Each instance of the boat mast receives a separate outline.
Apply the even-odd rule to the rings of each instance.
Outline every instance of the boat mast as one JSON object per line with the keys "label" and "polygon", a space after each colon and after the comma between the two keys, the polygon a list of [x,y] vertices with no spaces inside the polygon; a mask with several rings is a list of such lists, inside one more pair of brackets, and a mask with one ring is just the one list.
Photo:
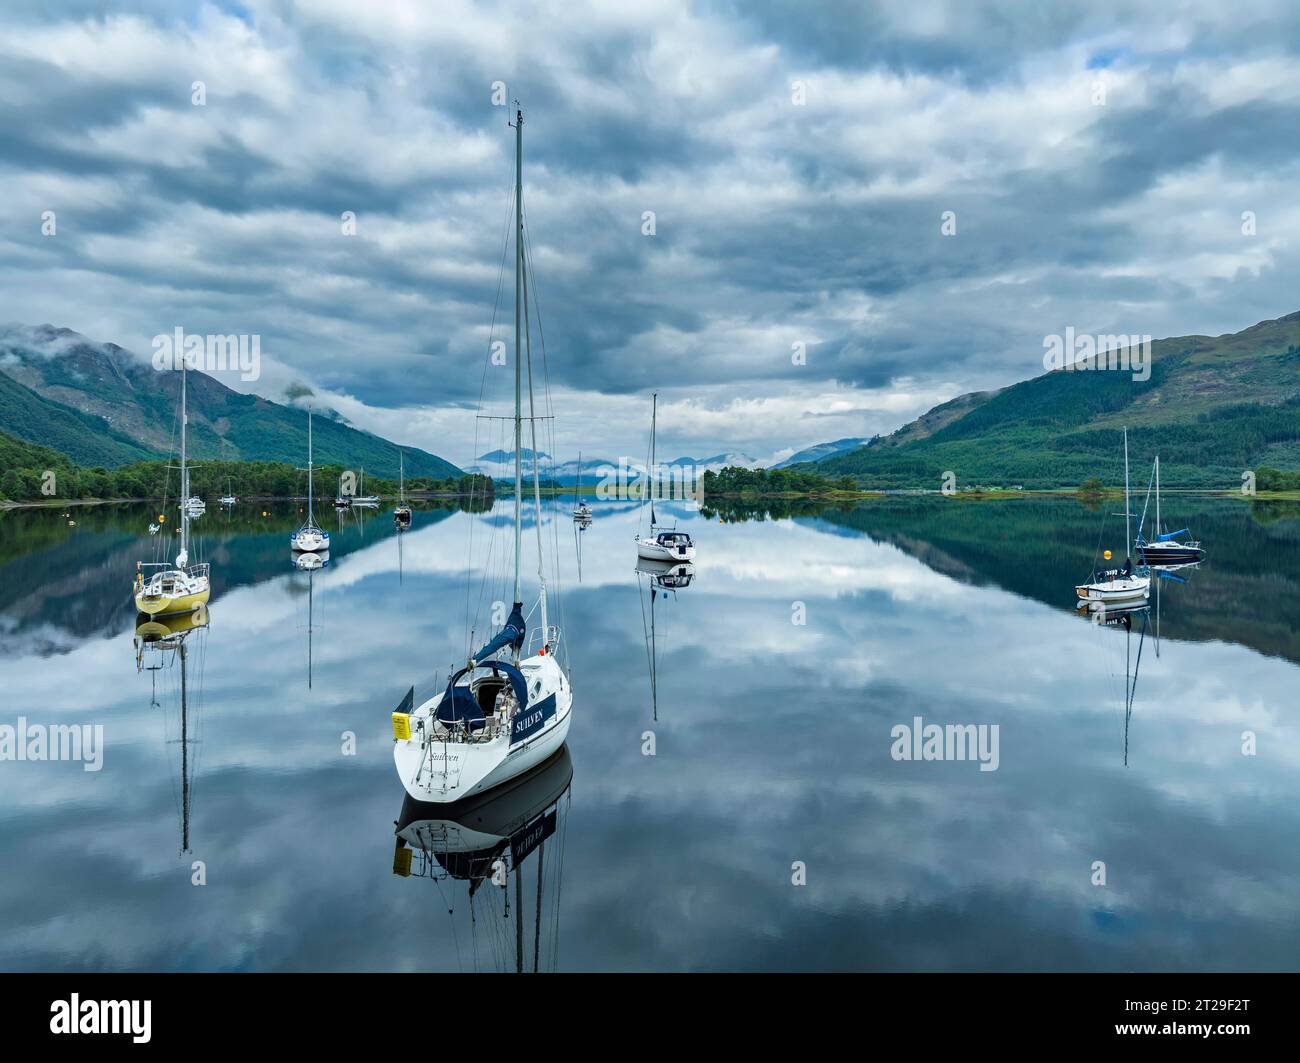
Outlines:
{"label": "boat mast", "polygon": [[309,689],[312,689],[312,644],[314,613],[314,569],[309,569],[309,598],[308,651],[308,671]]}
{"label": "boat mast", "polygon": [[657,591],[653,575],[650,579],[651,593],[651,609],[650,670],[652,694],[652,703],[653,721],[657,723],[657,640],[655,622],[655,606]]}
{"label": "boat mast", "polygon": [[657,428],[657,392],[653,392],[652,397],[652,425],[650,466],[647,470],[647,476],[651,510],[651,536],[653,539],[655,523],[655,514],[653,505],[656,482],[655,468],[656,456]]}
{"label": "boat mast", "polygon": [[520,559],[521,555],[521,504],[522,482],[521,448],[522,444],[521,367],[522,354],[521,333],[522,289],[522,150],[522,110],[517,108],[516,123],[516,171],[515,194],[516,216],[515,297],[515,401],[514,434],[515,461],[514,514],[515,529],[514,602],[521,603]]}
{"label": "boat mast", "polygon": [[308,525],[314,525],[312,480],[313,482],[312,439],[311,409],[310,405],[308,409],[309,437],[308,482]]}
{"label": "boat mast", "polygon": [[181,670],[181,739],[182,763],[182,853],[190,852],[189,837],[190,779],[189,781],[187,720],[188,714],[187,689],[187,662],[186,645],[183,635],[179,647]]}
{"label": "boat mast", "polygon": [[1129,474],[1129,466],[1127,432],[1126,426],[1124,432],[1125,480],[1126,554],[1126,561],[1131,560],[1131,518]]}
{"label": "boat mast", "polygon": [[1160,482],[1159,459],[1158,454],[1155,459],[1156,499],[1156,521],[1155,525],[1156,537],[1157,541],[1161,533],[1160,514]]}
{"label": "boat mast", "polygon": [[190,494],[187,461],[187,358],[182,351],[181,429],[181,541],[177,564],[177,568],[184,568],[188,561],[188,539],[189,505]]}
{"label": "boat mast", "polygon": [[[533,480],[538,560],[539,598],[543,648],[547,643],[548,622],[546,584],[544,572],[544,551],[542,527],[542,511],[540,497],[540,465],[537,443],[535,402],[531,358],[531,340],[530,336],[526,257],[520,252],[520,278],[522,282],[525,351],[527,360],[531,447],[533,456]],[[519,234],[522,242],[523,229],[521,220]],[[522,125],[522,115],[520,111],[520,121]]]}

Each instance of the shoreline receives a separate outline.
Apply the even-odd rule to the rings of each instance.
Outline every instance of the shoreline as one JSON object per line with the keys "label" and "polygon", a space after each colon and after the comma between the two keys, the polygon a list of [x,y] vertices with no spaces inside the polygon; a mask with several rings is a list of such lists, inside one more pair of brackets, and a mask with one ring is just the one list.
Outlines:
{"label": "shoreline", "polygon": [[[16,509],[50,509],[76,506],[81,507],[106,505],[166,503],[164,499],[150,498],[103,498],[55,499],[16,501],[0,498],[0,511]],[[239,498],[235,505],[250,503],[290,503],[307,502],[306,496],[268,496],[252,495]],[[407,497],[407,502],[418,501],[479,498],[484,496],[453,493],[410,493]],[[379,496],[381,503],[398,501],[396,496]],[[220,508],[220,501],[212,503],[213,507]],[[331,500],[326,508],[334,508]]]}
{"label": "shoreline", "polygon": [[[882,499],[892,497],[933,497],[975,501],[1003,500],[1036,497],[1075,498],[1081,501],[1097,501],[1123,497],[1123,490],[1111,489],[1094,493],[1082,493],[1073,488],[957,492],[947,495],[936,489],[886,489],[822,492],[777,492],[709,493],[703,504],[707,505],[709,499],[730,501],[795,500],[830,503]],[[0,512],[12,510],[157,503],[164,500],[147,498],[89,498],[85,499],[55,499],[19,502],[0,498]],[[1161,494],[1192,495],[1272,501],[1300,501],[1300,491],[1261,491],[1249,496],[1232,489],[1192,488],[1163,490]],[[483,497],[458,493],[413,493],[407,496],[407,502],[465,500]],[[237,505],[248,503],[301,503],[307,501],[305,496],[250,496],[238,499]],[[596,501],[636,502],[640,500],[630,496]],[[380,503],[397,503],[397,497],[380,496]],[[561,497],[569,490],[551,490],[552,497]],[[513,493],[494,495],[494,499],[513,498]],[[325,508],[333,508],[332,502]]]}

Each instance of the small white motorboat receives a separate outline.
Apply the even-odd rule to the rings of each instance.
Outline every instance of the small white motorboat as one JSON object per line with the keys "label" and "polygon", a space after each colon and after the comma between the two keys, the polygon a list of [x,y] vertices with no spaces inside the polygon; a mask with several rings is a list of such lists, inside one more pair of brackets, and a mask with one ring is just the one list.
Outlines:
{"label": "small white motorboat", "polygon": [[673,530],[655,532],[650,536],[641,536],[637,538],[637,551],[640,558],[650,561],[655,561],[679,563],[692,561],[695,555],[695,548],[690,536],[685,532]]}

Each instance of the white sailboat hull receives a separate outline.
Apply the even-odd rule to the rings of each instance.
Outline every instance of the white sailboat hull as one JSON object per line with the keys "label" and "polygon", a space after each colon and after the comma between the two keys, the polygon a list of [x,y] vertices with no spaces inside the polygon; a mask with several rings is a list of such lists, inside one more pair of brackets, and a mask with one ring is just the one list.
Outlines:
{"label": "white sailboat hull", "polygon": [[638,538],[637,543],[637,552],[639,557],[652,561],[675,562],[692,561],[695,556],[695,549],[693,544],[667,547],[652,539]]}
{"label": "white sailboat hull", "polygon": [[1116,579],[1098,583],[1076,586],[1076,592],[1080,600],[1092,603],[1100,603],[1130,601],[1137,599],[1146,599],[1149,595],[1150,579],[1146,577],[1134,577],[1123,579]]}
{"label": "white sailboat hull", "polygon": [[444,741],[433,733],[433,717],[446,692],[429,699],[411,713],[412,739],[394,739],[394,762],[406,792],[417,801],[448,804],[489,790],[544,762],[564,745],[572,718],[572,691],[553,656],[530,658],[520,664],[532,688],[538,678],[542,683],[529,697],[530,708],[554,693],[556,700],[556,715],[534,735],[511,746],[508,722],[494,739],[482,741]]}
{"label": "white sailboat hull", "polygon": [[329,549],[329,534],[320,531],[303,529],[291,535],[291,548],[296,551],[314,553],[318,553]]}

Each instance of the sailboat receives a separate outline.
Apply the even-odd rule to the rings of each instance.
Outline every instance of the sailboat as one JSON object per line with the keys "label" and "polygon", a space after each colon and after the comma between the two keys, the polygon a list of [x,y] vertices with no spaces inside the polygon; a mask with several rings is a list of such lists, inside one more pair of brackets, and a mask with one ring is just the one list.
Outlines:
{"label": "sailboat", "polygon": [[309,431],[307,476],[308,482],[308,508],[307,519],[300,529],[291,535],[291,550],[318,554],[329,550],[329,534],[321,529],[314,520],[313,497],[313,463],[311,411],[309,406],[308,413],[308,427]]}
{"label": "sailboat", "polygon": [[404,452],[399,451],[399,500],[394,512],[394,523],[398,531],[403,531],[409,528],[412,522],[412,511],[405,498],[404,489]]}
{"label": "sailboat", "polygon": [[1155,539],[1149,542],[1144,538],[1140,524],[1137,542],[1137,550],[1144,563],[1150,566],[1161,566],[1191,564],[1198,563],[1204,559],[1205,552],[1198,541],[1179,541],[1181,537],[1190,534],[1186,528],[1166,533],[1161,533],[1160,492],[1160,460],[1158,454],[1154,461],[1154,472],[1156,512],[1155,517]]}
{"label": "sailboat", "polygon": [[188,613],[206,604],[210,597],[210,566],[207,562],[191,565],[189,559],[189,524],[195,513],[190,503],[196,500],[191,497],[187,451],[187,362],[182,358],[180,457],[180,543],[174,564],[165,562],[149,563],[138,562],[134,590],[135,605],[141,614],[153,616],[167,616]]}
{"label": "sailboat", "polygon": [[572,512],[573,520],[580,522],[590,522],[593,518],[593,512],[585,497],[581,497],[582,475],[582,458],[580,451],[578,459],[577,493],[579,494],[578,502]]}
{"label": "sailboat", "polygon": [[657,391],[652,398],[652,424],[650,450],[650,458],[642,488],[642,508],[648,498],[650,502],[650,524],[648,536],[638,533],[636,540],[638,556],[646,560],[684,562],[691,561],[695,554],[695,547],[689,534],[677,530],[659,527],[656,522],[654,503],[657,485],[656,462],[657,406]]}
{"label": "sailboat", "polygon": [[1125,543],[1126,561],[1123,568],[1094,573],[1092,582],[1076,586],[1076,592],[1079,599],[1093,607],[1105,607],[1109,604],[1148,598],[1150,583],[1150,575],[1134,575],[1131,558],[1127,556],[1132,542],[1131,529],[1132,508],[1130,502],[1129,462],[1127,432],[1125,427],[1124,433],[1125,483]]}
{"label": "sailboat", "polygon": [[529,639],[521,594],[522,492],[522,364],[528,366],[528,395],[533,454],[537,454],[536,416],[533,386],[522,193],[522,109],[516,109],[515,227],[514,532],[514,606],[501,630],[467,659],[450,677],[444,690],[412,710],[414,686],[393,716],[395,767],[408,794],[416,800],[446,804],[488,790],[544,762],[563,746],[571,722],[573,697],[568,678],[555,653],[560,638],[559,628],[549,625],[544,560],[539,462],[533,461],[533,495],[538,556],[540,630]]}
{"label": "sailboat", "polygon": [[[227,482],[227,492],[218,498],[221,506],[229,508],[236,504],[237,500],[233,490],[233,480],[228,471]],[[226,439],[222,436],[222,453],[224,458],[228,444]]]}
{"label": "sailboat", "polygon": [[359,472],[358,492],[351,499],[352,505],[373,508],[377,508],[379,501],[379,497],[375,495],[368,495],[364,494],[364,468],[362,467]]}

